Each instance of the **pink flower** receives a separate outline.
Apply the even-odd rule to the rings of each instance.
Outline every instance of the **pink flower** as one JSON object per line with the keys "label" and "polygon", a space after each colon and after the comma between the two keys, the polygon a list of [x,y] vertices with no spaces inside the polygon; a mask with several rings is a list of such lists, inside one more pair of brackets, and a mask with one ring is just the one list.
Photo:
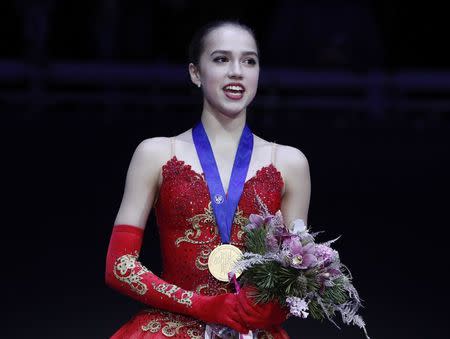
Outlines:
{"label": "pink flower", "polygon": [[269,233],[267,233],[266,238],[266,247],[269,252],[277,252],[279,249],[279,245],[278,241],[273,234]]}
{"label": "pink flower", "polygon": [[293,236],[283,241],[283,249],[288,250],[290,254],[290,266],[299,269],[307,269],[313,267],[317,264],[318,260],[314,254],[314,250],[315,244],[311,242],[303,246],[298,236]]}
{"label": "pink flower", "polygon": [[283,241],[285,237],[290,237],[291,235],[289,231],[289,230],[284,223],[283,217],[281,212],[279,209],[274,216],[269,220],[269,228],[275,237],[281,241]]}
{"label": "pink flower", "polygon": [[338,257],[338,253],[330,247],[322,244],[318,244],[320,245],[316,245],[314,250],[314,254],[320,263],[326,266],[335,261]]}
{"label": "pink flower", "polygon": [[270,220],[274,217],[271,215],[269,215],[264,218],[263,216],[256,214],[250,214],[249,219],[250,222],[246,227],[247,230],[253,230],[257,228],[262,227],[268,223],[270,222]]}

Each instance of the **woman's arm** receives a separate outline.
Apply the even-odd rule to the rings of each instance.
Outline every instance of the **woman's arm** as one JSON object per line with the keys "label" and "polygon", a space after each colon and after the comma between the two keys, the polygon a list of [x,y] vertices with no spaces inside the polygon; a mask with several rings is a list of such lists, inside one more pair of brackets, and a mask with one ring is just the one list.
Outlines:
{"label": "woman's arm", "polygon": [[130,224],[145,229],[146,222],[158,190],[158,185],[161,168],[164,161],[163,154],[167,157],[170,153],[170,141],[166,138],[151,138],[141,142],[136,149],[131,160],[127,173],[124,192],[121,204],[115,220],[114,225],[123,224]]}
{"label": "woman's arm", "polygon": [[311,187],[309,165],[307,159],[303,153],[296,148],[288,146],[280,146],[277,151],[277,165],[280,169],[285,183],[285,188],[281,204],[281,211],[287,226],[295,219],[302,219],[307,226],[308,211],[309,207]]}
{"label": "woman's arm", "polygon": [[[243,333],[248,333],[248,328],[242,319],[238,297],[234,294],[228,293],[215,296],[205,296],[183,289],[160,278],[144,266],[139,260],[139,254],[143,239],[144,229],[131,225],[114,225],[110,239],[106,260],[105,283],[110,287],[126,295],[147,305],[164,310],[184,314],[208,323],[222,324]],[[219,308],[223,312],[216,312]]]}

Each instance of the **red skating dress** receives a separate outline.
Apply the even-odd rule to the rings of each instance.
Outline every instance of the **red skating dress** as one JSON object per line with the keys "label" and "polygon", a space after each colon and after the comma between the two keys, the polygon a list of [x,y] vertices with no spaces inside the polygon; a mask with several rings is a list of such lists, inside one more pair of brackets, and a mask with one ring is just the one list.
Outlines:
{"label": "red skating dress", "polygon": [[[162,182],[158,199],[155,206],[160,236],[163,270],[161,278],[184,289],[205,295],[214,295],[235,291],[231,284],[218,281],[209,272],[207,265],[208,256],[213,249],[221,244],[219,232],[215,222],[208,189],[204,176],[192,170],[190,166],[173,156],[162,168]],[[168,338],[181,338],[200,339],[204,338],[205,324],[193,318],[148,307],[138,313],[111,336],[115,339]],[[258,170],[255,175],[246,181],[233,221],[231,243],[243,250],[243,228],[247,223],[250,214],[259,212],[255,196],[259,196],[267,206],[270,212],[275,213],[280,208],[283,179],[273,163]],[[258,338],[272,338],[271,333],[260,331]]]}

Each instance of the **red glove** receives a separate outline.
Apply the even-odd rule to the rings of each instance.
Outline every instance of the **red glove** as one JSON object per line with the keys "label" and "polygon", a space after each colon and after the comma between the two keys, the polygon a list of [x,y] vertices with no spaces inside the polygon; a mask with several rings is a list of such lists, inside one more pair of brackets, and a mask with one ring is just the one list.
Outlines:
{"label": "red glove", "polygon": [[139,253],[142,245],[143,229],[130,225],[115,225],[113,229],[107,253],[105,279],[106,284],[122,293],[146,304],[157,308],[187,315],[207,323],[220,324],[231,328],[241,333],[248,333],[249,329],[241,319],[239,311],[240,306],[237,295],[229,293],[216,296],[204,296],[180,288],[161,279],[146,268],[138,261]]}
{"label": "red glove", "polygon": [[290,339],[289,335],[287,333],[283,328],[279,327],[275,328],[270,330],[270,334],[272,335],[273,339]]}
{"label": "red glove", "polygon": [[241,317],[244,323],[251,329],[258,329],[269,330],[277,328],[285,321],[289,313],[288,309],[286,307],[282,307],[277,300],[262,304],[256,304],[252,295],[257,290],[253,287],[248,287],[246,286],[241,289],[238,295],[238,299],[241,307],[240,308]]}

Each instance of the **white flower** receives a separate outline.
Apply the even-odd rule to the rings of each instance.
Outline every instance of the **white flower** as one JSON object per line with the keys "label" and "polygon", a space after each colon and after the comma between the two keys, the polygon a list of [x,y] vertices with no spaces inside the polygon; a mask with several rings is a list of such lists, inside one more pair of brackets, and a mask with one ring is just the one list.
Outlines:
{"label": "white flower", "polygon": [[297,219],[293,221],[292,221],[289,229],[290,229],[291,234],[293,234],[300,235],[301,233],[306,231],[306,226],[303,220],[301,219]]}
{"label": "white flower", "polygon": [[302,318],[306,318],[309,314],[308,310],[309,310],[308,306],[308,302],[304,299],[303,299],[296,297],[287,297],[286,301],[290,308],[290,313],[295,316]]}

